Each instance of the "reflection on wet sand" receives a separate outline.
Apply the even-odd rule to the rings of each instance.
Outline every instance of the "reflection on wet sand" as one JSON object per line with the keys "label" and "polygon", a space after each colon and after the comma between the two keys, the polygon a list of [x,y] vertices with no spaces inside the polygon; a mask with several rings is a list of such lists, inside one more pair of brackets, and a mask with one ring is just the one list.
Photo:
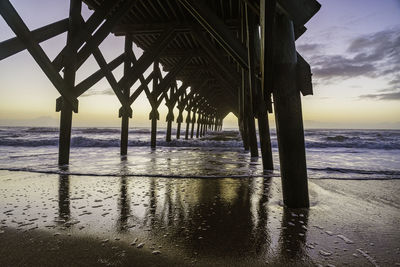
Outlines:
{"label": "reflection on wet sand", "polygon": [[[67,221],[70,217],[71,212],[70,209],[70,195],[69,190],[70,192],[69,179],[69,175],[61,174],[59,176],[59,191],[58,189],[59,195],[58,202],[59,214],[60,222],[65,221]],[[67,166],[66,168],[61,168],[61,171],[68,171],[68,170]]]}
{"label": "reflection on wet sand", "polygon": [[[58,219],[55,219],[55,230],[69,229],[83,235],[90,234],[104,238],[105,233],[118,240],[125,241],[135,246],[141,243],[145,244],[143,249],[160,250],[164,254],[205,263],[218,261],[222,263],[261,264],[269,261],[277,263],[288,262],[308,262],[306,239],[308,219],[308,210],[295,211],[284,209],[275,203],[269,203],[274,185],[272,178],[218,179],[137,178],[123,176],[117,177],[77,177],[60,174],[58,178]],[[129,172],[129,163],[124,159],[120,162],[121,174]],[[152,164],[157,164],[157,158],[153,157]],[[274,244],[272,236],[277,239]],[[271,221],[272,216],[277,219]],[[131,242],[137,238],[137,242]]]}

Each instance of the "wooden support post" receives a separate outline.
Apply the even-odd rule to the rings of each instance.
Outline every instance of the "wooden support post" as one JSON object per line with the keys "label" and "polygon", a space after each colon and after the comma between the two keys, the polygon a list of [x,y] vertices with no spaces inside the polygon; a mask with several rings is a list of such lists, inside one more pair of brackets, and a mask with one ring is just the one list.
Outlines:
{"label": "wooden support post", "polygon": [[246,24],[248,56],[248,64],[249,68],[248,73],[248,93],[247,95],[248,103],[247,107],[248,111],[249,140],[250,149],[252,157],[258,157],[258,151],[257,138],[255,129],[254,112],[253,108],[255,102],[257,98],[255,81],[256,79],[255,75],[256,71],[255,66],[255,59],[254,28],[255,22],[254,15],[249,9],[247,3],[245,6]]}
{"label": "wooden support post", "polygon": [[260,144],[261,152],[262,156],[263,168],[265,170],[273,170],[273,159],[271,145],[269,126],[267,107],[263,98],[260,89],[260,97],[257,98],[258,102],[258,124]]}
{"label": "wooden support post", "polygon": [[307,176],[304,135],[300,93],[296,84],[296,69],[297,57],[295,47],[295,42],[293,22],[283,15],[276,15],[276,45],[275,56],[276,68],[275,84],[273,94],[277,132],[280,160],[280,165],[282,181],[282,187],[284,204],[291,208],[300,208],[309,207],[309,202]]}
{"label": "wooden support post", "polygon": [[191,133],[191,137],[189,138],[193,139],[194,132],[194,128],[196,121],[196,110],[193,110],[192,120]]}
{"label": "wooden support post", "polygon": [[[66,46],[68,57],[65,61],[64,79],[71,92],[75,86],[75,82],[77,59],[77,51],[71,46],[71,42],[76,34],[79,30],[80,18],[82,4],[81,0],[70,0],[69,23],[69,28],[67,36],[67,44]],[[64,98],[60,98],[62,99],[62,104],[57,109],[61,110],[60,119],[59,148],[59,154],[58,163],[61,165],[69,164],[70,146],[73,108]]]}
{"label": "wooden support post", "polygon": [[186,129],[185,136],[185,140],[188,140],[189,133],[189,129],[191,121],[191,117],[190,116],[191,111],[189,108],[188,111],[186,119]]}
{"label": "wooden support post", "polygon": [[180,139],[181,129],[181,124],[183,121],[183,108],[180,108],[179,110],[179,114],[177,118],[177,127],[176,138],[179,139]]}
{"label": "wooden support post", "polygon": [[[122,115],[121,126],[121,134],[120,153],[123,157],[123,155],[127,155],[128,143],[129,121],[130,116],[129,112],[127,112],[126,108],[122,107],[124,112],[119,115]],[[125,52],[124,71],[124,75],[128,75],[131,65],[130,53],[132,53],[132,40],[131,35],[126,35],[125,38]],[[126,99],[129,99],[130,95],[130,89],[129,87],[125,87],[122,92]]]}
{"label": "wooden support post", "polygon": [[159,115],[157,109],[151,111],[151,148],[156,148],[157,129],[157,122],[158,118],[157,115]]}
{"label": "wooden support post", "polygon": [[173,107],[169,106],[168,109],[169,110],[167,116],[166,120],[167,122],[167,126],[166,141],[169,142],[171,141],[172,125],[173,119],[174,121]]}
{"label": "wooden support post", "polygon": [[199,132],[202,119],[202,115],[199,113],[197,121],[197,127],[196,134],[196,138],[199,138]]}

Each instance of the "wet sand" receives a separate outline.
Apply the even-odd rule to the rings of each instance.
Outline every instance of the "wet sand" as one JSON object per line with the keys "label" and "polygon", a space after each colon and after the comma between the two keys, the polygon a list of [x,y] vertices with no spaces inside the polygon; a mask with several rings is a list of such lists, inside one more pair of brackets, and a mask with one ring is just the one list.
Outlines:
{"label": "wet sand", "polygon": [[325,266],[329,264],[337,266],[394,266],[400,264],[400,180],[376,181],[358,181],[311,179],[309,183],[312,207],[308,210],[291,210],[282,207],[280,178],[216,179],[187,179],[128,177],[96,177],[0,171],[0,266],[170,266],[174,265],[217,266]]}

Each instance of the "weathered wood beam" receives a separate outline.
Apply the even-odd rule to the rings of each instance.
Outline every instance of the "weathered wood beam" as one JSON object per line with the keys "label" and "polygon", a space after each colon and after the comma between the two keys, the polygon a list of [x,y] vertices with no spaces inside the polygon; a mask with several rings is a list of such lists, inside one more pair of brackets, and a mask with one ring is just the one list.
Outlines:
{"label": "weathered wood beam", "polygon": [[261,91],[263,98],[266,102],[268,106],[269,111],[272,112],[271,97],[273,86],[273,80],[274,74],[273,70],[274,64],[274,56],[273,52],[274,38],[275,20],[276,0],[260,0],[260,10],[261,42],[260,68],[261,72]]}
{"label": "weathered wood beam", "polygon": [[153,78],[153,73],[152,73],[142,82],[138,89],[136,89],[134,93],[133,92],[129,99],[129,104],[132,104],[143,91],[147,89],[148,92],[148,84]]}
{"label": "weathered wood beam", "polygon": [[124,75],[118,83],[124,86],[131,87],[144,72],[154,61],[161,53],[166,47],[174,38],[174,28],[170,27],[158,38],[157,38],[155,42],[148,48],[131,68],[128,73],[128,75]]}
{"label": "weathered wood beam", "polygon": [[276,67],[276,79],[273,94],[277,133],[282,184],[283,198],[285,205],[291,208],[302,208],[309,207],[309,203],[306,162],[304,134],[300,94],[296,82],[296,76],[297,54],[295,49],[295,45],[293,23],[284,15],[277,15],[276,22],[276,52],[275,57]]}
{"label": "weathered wood beam", "polygon": [[[78,31],[71,42],[71,47],[77,51],[87,39],[88,34],[92,35],[93,33],[100,25],[106,17],[107,14],[114,8],[115,8],[119,1],[104,1],[101,5],[88,19],[85,24],[84,30]],[[62,51],[57,55],[53,61],[53,64],[56,70],[59,71],[61,70],[64,64],[64,59],[68,57],[65,46]]]}
{"label": "weathered wood beam", "polygon": [[227,83],[233,82],[233,87],[235,87],[239,86],[240,82],[240,81],[237,77],[236,69],[228,67],[230,66],[230,65],[229,61],[224,57],[221,54],[209,40],[207,40],[199,30],[195,28],[193,28],[193,34],[196,39],[208,55],[208,57],[223,73],[227,78]]}
{"label": "weathered wood beam", "polygon": [[246,50],[220,18],[209,8],[201,1],[189,0],[178,0],[192,15],[211,35],[242,67],[246,69],[248,68],[247,61],[247,57]]}
{"label": "weathered wood beam", "polygon": [[255,89],[255,58],[254,31],[255,21],[254,14],[249,11],[247,4],[244,4],[244,18],[245,22],[243,26],[245,30],[246,41],[248,50],[248,62],[249,68],[246,74],[242,78],[244,81],[242,85],[244,86],[244,95],[246,99],[245,105],[247,109],[245,109],[247,118],[248,128],[248,138],[251,155],[253,157],[258,157],[258,148],[254,117],[255,113],[254,109],[257,97]]}
{"label": "weathered wood beam", "polygon": [[[104,77],[104,73],[102,69],[100,69],[75,86],[75,92],[77,97],[84,93]],[[107,68],[112,71],[122,64],[124,61],[124,54],[122,54],[107,64]]]}
{"label": "weathered wood beam", "polygon": [[157,98],[167,89],[176,78],[176,76],[185,66],[185,65],[189,63],[192,58],[192,54],[188,53],[185,57],[181,58],[177,64],[175,66],[164,78],[157,87],[156,91],[152,93],[155,95],[156,99]]}
{"label": "weathered wood beam", "polygon": [[[295,35],[296,39],[302,35],[306,30],[304,26],[319,10],[322,6],[315,0],[277,0],[277,8],[280,12],[285,14],[294,22],[295,28]],[[247,0],[243,0],[256,15],[262,17],[260,12],[264,12],[259,8],[263,4],[261,0],[259,5],[258,1]]]}
{"label": "weathered wood beam", "polygon": [[[129,124],[129,120],[132,116],[132,110],[129,103],[125,103],[120,110],[120,117],[122,117],[121,122],[121,132],[120,153],[122,156],[127,155],[128,145]],[[127,75],[132,63],[130,54],[133,54],[132,47],[132,40],[131,35],[125,35],[125,43],[124,48],[125,52],[124,67],[124,75]],[[130,96],[130,88],[123,88],[122,94],[127,101]],[[114,78],[115,85],[118,85]]]}
{"label": "weathered wood beam", "polygon": [[106,20],[94,34],[88,39],[83,47],[79,50],[78,55],[78,63],[77,67],[79,68],[100,44],[110,33],[112,28],[120,21],[124,18],[124,17],[131,9],[137,2],[137,0],[121,0],[123,1],[111,15]]}
{"label": "weathered wood beam", "polygon": [[[38,43],[40,43],[47,40],[52,38],[67,31],[68,29],[68,18],[61,20],[56,22],[37,29],[32,31],[31,30],[32,38]],[[17,37],[4,41],[0,43],[0,60],[4,59],[13,55],[26,49],[26,47],[22,41]]]}
{"label": "weathered wood beam", "polygon": [[[74,36],[77,32],[79,28],[79,20],[81,12],[82,4],[81,0],[70,0],[69,21],[69,28],[67,38],[66,50],[69,56],[65,61],[64,81],[70,92],[72,93],[75,85],[77,56],[77,50],[72,47],[71,43]],[[57,99],[57,105],[56,110],[60,110],[60,122],[58,163],[61,165],[69,164],[70,148],[71,134],[72,122],[73,108],[62,95],[61,99]]]}
{"label": "weathered wood beam", "polygon": [[35,40],[32,34],[19,15],[11,4],[8,0],[2,0],[0,3],[0,13],[6,22],[14,32],[19,39],[26,45],[26,48],[49,79],[62,96],[66,99],[73,108],[76,113],[78,110],[78,101],[68,86],[58,72],[53,66],[50,60],[43,50]]}
{"label": "weathered wood beam", "polygon": [[295,25],[304,25],[320,10],[321,6],[317,1],[313,0],[278,0],[278,8],[282,11],[292,20]]}
{"label": "weathered wood beam", "polygon": [[[141,35],[146,35],[159,34],[164,31],[166,26],[170,26],[174,28],[177,34],[184,33],[191,33],[192,27],[197,26],[197,23],[193,23],[192,21],[175,21],[177,22],[159,23],[145,23],[123,24],[119,24],[114,27],[112,31],[116,36],[124,35],[128,34]],[[232,19],[230,20],[225,20],[224,22],[227,28],[232,31],[238,31],[238,21]]]}
{"label": "weathered wood beam", "polygon": [[93,50],[93,55],[95,59],[98,64],[99,65],[112,89],[116,95],[122,106],[129,106],[128,103],[127,98],[123,93],[121,88],[118,84],[114,76],[111,71],[108,67],[108,65],[103,56],[101,52],[98,48],[97,48]]}

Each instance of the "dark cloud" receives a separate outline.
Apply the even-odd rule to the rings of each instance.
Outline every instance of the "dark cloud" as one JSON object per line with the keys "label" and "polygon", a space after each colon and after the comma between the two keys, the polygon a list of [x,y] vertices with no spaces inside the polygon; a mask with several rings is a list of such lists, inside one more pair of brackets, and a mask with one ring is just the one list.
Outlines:
{"label": "dark cloud", "polygon": [[317,52],[325,46],[321,44],[315,44],[317,43],[311,44],[306,43],[308,44],[304,44],[298,45],[296,46],[297,50],[302,53],[315,52]]}
{"label": "dark cloud", "polygon": [[107,89],[99,90],[90,90],[81,95],[81,97],[86,97],[96,95],[115,95],[115,94],[111,88],[105,88]]}
{"label": "dark cloud", "polygon": [[[304,48],[303,52],[310,61],[314,77],[324,83],[329,83],[339,79],[344,79],[363,76],[364,77],[379,77],[388,76],[388,80],[400,72],[400,29],[398,27],[367,35],[357,37],[351,40],[345,54],[337,55],[327,55],[320,53],[311,53],[322,47],[317,44],[310,44],[298,46]],[[397,82],[392,81],[398,84],[398,79]]]}
{"label": "dark cloud", "polygon": [[377,94],[373,94],[361,95],[360,98],[363,99],[368,99],[385,100],[400,100],[400,91],[396,92],[386,93]]}

